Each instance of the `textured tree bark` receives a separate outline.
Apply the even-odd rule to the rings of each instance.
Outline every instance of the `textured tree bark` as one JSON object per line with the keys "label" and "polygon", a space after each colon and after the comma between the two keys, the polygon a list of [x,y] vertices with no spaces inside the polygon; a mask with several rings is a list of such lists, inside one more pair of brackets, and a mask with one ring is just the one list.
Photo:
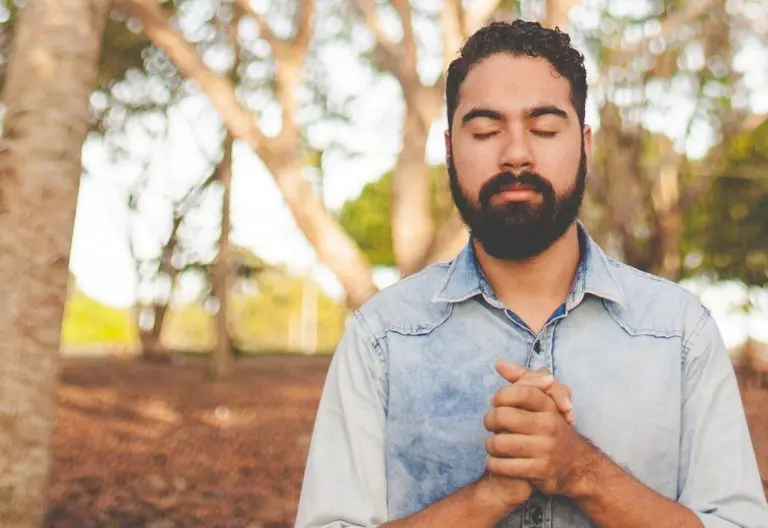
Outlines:
{"label": "textured tree bark", "polygon": [[26,2],[19,12],[2,98],[7,110],[0,147],[0,267],[2,314],[0,318],[0,526],[7,528],[30,528],[42,525],[49,460],[49,446],[55,403],[58,347],[67,286],[69,254],[81,167],[81,147],[86,136],[89,113],[89,96],[94,86],[102,33],[109,6],[108,0],[35,0]]}
{"label": "textured tree bark", "polygon": [[218,244],[219,250],[218,257],[213,267],[212,280],[213,293],[219,303],[215,318],[217,337],[209,368],[211,377],[215,379],[222,379],[229,375],[234,367],[234,361],[232,345],[230,337],[228,320],[229,310],[230,278],[232,267],[229,239],[231,227],[230,214],[231,192],[232,158],[233,139],[231,134],[227,133],[224,144],[224,154],[218,171],[220,183],[223,189],[221,220],[221,231]]}

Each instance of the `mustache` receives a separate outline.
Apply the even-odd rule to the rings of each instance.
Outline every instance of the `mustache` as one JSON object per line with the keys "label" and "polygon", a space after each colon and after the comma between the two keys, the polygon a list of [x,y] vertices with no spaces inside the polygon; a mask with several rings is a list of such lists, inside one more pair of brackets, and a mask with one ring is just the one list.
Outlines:
{"label": "mustache", "polygon": [[513,185],[523,185],[532,187],[535,191],[540,193],[546,198],[551,197],[555,195],[554,189],[550,182],[538,174],[529,171],[525,171],[518,174],[510,172],[503,172],[495,176],[486,182],[482,187],[479,194],[479,198],[480,204],[486,205],[490,203],[490,199],[496,194],[502,191],[504,186]]}

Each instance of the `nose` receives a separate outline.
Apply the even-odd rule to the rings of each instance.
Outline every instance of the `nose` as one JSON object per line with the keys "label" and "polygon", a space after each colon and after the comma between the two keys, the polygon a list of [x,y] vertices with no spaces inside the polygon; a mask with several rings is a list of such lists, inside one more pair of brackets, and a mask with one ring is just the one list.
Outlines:
{"label": "nose", "polygon": [[523,130],[512,130],[507,135],[507,141],[502,150],[499,161],[500,169],[506,171],[519,172],[527,170],[534,171],[534,157],[528,137]]}

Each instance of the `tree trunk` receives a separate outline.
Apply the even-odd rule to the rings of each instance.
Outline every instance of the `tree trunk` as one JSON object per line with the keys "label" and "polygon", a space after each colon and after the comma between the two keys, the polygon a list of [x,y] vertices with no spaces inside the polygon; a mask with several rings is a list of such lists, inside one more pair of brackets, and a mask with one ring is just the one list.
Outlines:
{"label": "tree trunk", "polygon": [[229,239],[231,227],[230,211],[231,193],[232,157],[233,139],[231,134],[227,133],[225,140],[223,157],[218,172],[221,185],[223,189],[221,221],[221,231],[219,241],[219,254],[212,271],[212,285],[213,293],[219,304],[215,317],[217,337],[209,368],[211,377],[215,379],[223,379],[232,372],[234,365],[234,359],[228,324],[229,306],[229,280],[232,267]]}
{"label": "tree trunk", "polygon": [[[162,302],[155,301],[151,304],[152,312],[152,326],[148,329],[143,328],[141,318],[144,306],[140,306],[136,315],[136,319],[140,341],[142,348],[142,359],[152,361],[162,361],[170,359],[168,352],[162,344],[161,337],[164,321],[168,311],[176,285],[178,270],[172,265],[172,258],[178,242],[177,235],[183,216],[179,216],[175,220],[168,240],[163,248],[161,253],[159,270],[160,274],[168,277],[170,283],[167,298]],[[136,267],[138,274],[140,266]]]}
{"label": "tree trunk", "polygon": [[102,32],[109,6],[108,0],[38,0],[27,2],[19,12],[2,99],[7,109],[0,153],[0,272],[3,315],[0,319],[0,502],[0,526],[7,528],[30,528],[42,525],[49,460],[49,445],[54,413],[58,347],[67,286],[69,253],[81,166],[81,147],[86,136],[89,113],[88,99],[95,82]]}
{"label": "tree trunk", "polygon": [[[320,260],[328,265],[345,289],[349,306],[356,307],[368,300],[377,290],[373,283],[369,268],[358,248],[316,197],[308,181],[303,176],[304,167],[299,151],[284,157],[285,162],[267,163],[297,224],[318,253]],[[362,270],[367,270],[365,275]]]}
{"label": "tree trunk", "polygon": [[414,110],[407,109],[401,149],[394,172],[391,220],[393,249],[397,267],[403,276],[409,275],[423,268],[434,234],[434,230],[431,211],[431,184],[428,167],[425,158],[428,131]]}
{"label": "tree trunk", "polygon": [[[141,323],[141,312],[145,307],[140,307],[136,317],[140,342],[142,349],[142,359],[149,361],[161,361],[168,360],[170,357],[161,340],[161,335],[165,317],[168,311],[170,301],[170,297],[166,303],[153,303],[151,306],[153,313],[153,319],[151,328],[147,329],[142,328]],[[173,292],[173,284],[171,288]]]}
{"label": "tree trunk", "polygon": [[660,167],[658,183],[658,191],[654,201],[657,212],[658,222],[657,228],[660,244],[658,260],[655,264],[655,272],[671,280],[679,280],[681,271],[681,253],[680,249],[682,230],[682,218],[679,207],[679,178],[677,165],[671,162],[666,162]]}

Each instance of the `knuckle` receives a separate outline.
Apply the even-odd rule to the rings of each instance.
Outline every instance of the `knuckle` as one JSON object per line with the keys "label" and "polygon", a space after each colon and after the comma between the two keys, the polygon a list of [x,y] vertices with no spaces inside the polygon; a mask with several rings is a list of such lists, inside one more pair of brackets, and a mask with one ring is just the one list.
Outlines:
{"label": "knuckle", "polygon": [[486,463],[486,467],[489,472],[496,474],[501,474],[501,460],[497,458],[493,457],[488,457]]}
{"label": "knuckle", "polygon": [[545,437],[542,441],[542,447],[545,454],[549,456],[554,455],[557,451],[557,444],[554,438],[549,437]]}
{"label": "knuckle", "polygon": [[498,454],[499,450],[499,444],[498,435],[494,435],[488,439],[488,452],[493,455],[494,455]]}
{"label": "knuckle", "polygon": [[554,474],[554,470],[551,463],[546,459],[539,464],[538,469],[538,475],[540,479],[544,480],[548,480],[552,478]]}
{"label": "knuckle", "polygon": [[498,408],[494,410],[494,420],[495,430],[499,431],[507,429],[509,425],[509,409],[505,408]]}
{"label": "knuckle", "polygon": [[528,431],[533,431],[537,429],[538,421],[535,414],[531,413],[527,413],[523,415],[523,420],[525,421],[524,425]]}
{"label": "knuckle", "polygon": [[520,389],[520,398],[524,401],[531,401],[535,397],[536,391],[534,387],[528,386],[521,386]]}
{"label": "knuckle", "polygon": [[483,420],[484,425],[487,430],[493,430],[495,423],[495,417],[496,409],[493,409],[485,414]]}
{"label": "knuckle", "polygon": [[496,391],[494,398],[497,403],[502,405],[509,401],[510,397],[510,392],[513,386],[505,386]]}
{"label": "knuckle", "polygon": [[549,435],[553,435],[557,430],[557,423],[554,416],[551,414],[546,414],[541,417],[540,424],[541,429],[545,434]]}

